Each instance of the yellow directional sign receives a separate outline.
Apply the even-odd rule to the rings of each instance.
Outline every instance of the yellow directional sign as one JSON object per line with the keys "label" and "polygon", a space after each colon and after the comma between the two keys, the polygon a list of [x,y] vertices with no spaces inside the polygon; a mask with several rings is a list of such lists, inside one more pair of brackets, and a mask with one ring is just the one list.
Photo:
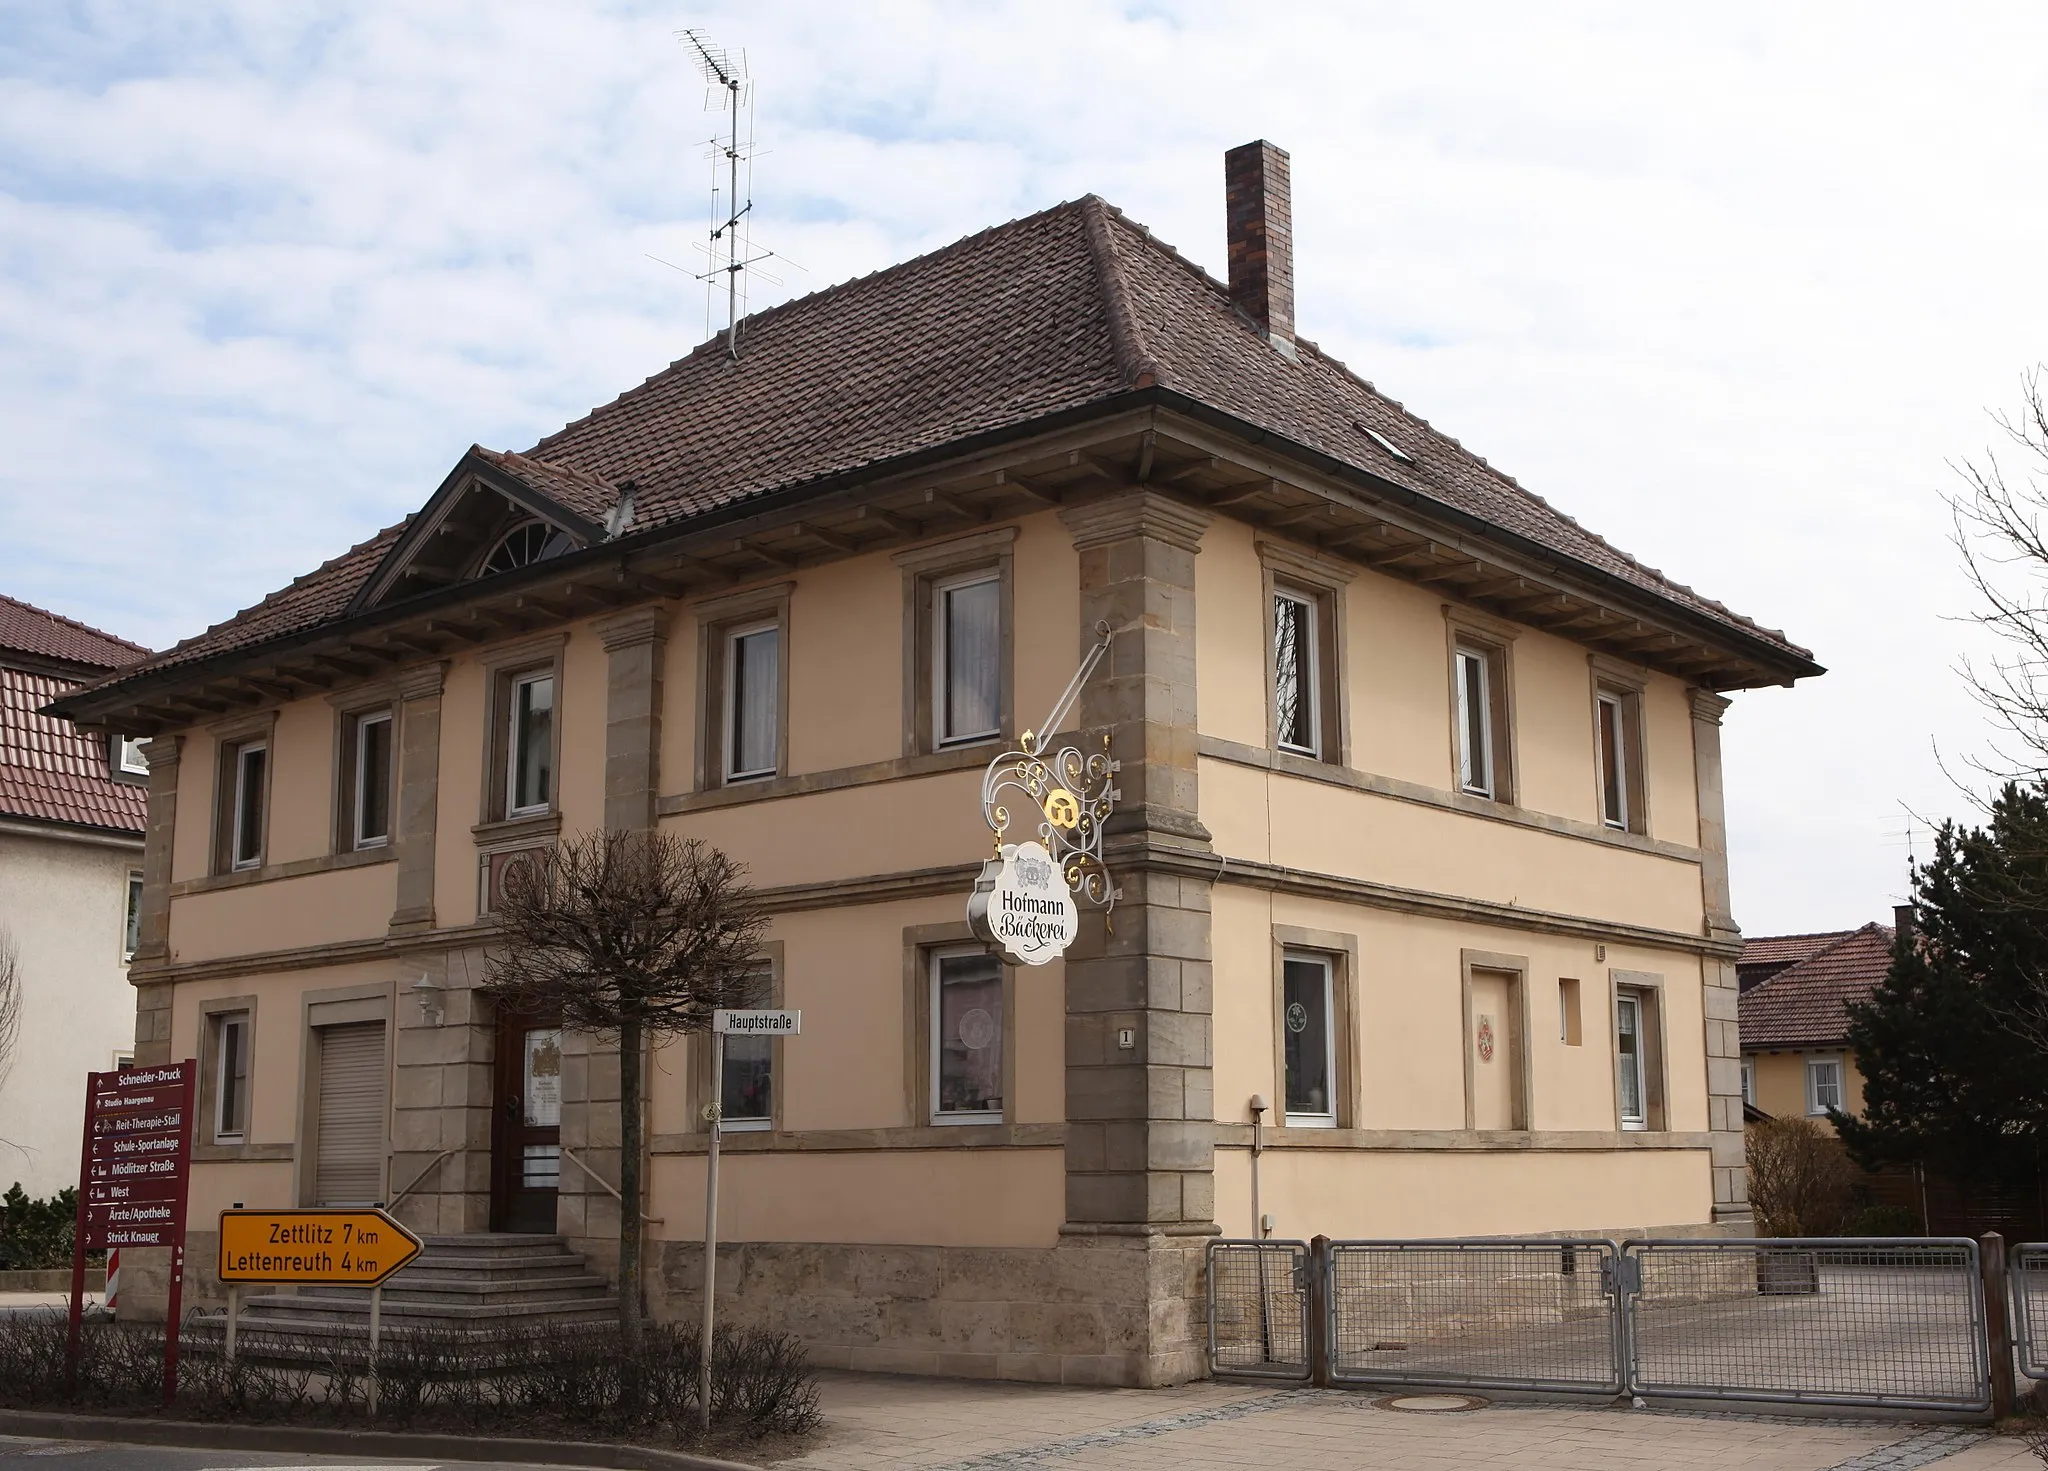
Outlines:
{"label": "yellow directional sign", "polygon": [[223,1210],[220,1215],[219,1279],[224,1283],[325,1284],[375,1286],[419,1255],[424,1245],[412,1232],[378,1208],[344,1209]]}

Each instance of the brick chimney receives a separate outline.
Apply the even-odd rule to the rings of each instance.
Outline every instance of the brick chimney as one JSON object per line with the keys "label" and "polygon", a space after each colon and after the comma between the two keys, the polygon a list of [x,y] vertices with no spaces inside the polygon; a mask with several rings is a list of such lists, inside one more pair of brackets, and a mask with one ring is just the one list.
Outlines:
{"label": "brick chimney", "polygon": [[1230,150],[1225,155],[1229,288],[1234,303],[1252,319],[1279,351],[1294,357],[1294,292],[1289,154],[1263,139]]}

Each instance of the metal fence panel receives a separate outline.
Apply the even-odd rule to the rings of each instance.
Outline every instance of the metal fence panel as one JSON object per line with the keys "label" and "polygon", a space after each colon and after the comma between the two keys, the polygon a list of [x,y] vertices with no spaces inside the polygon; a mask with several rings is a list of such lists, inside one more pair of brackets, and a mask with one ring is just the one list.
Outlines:
{"label": "metal fence panel", "polygon": [[2011,1278],[2013,1311],[2012,1332],[2018,1347],[2021,1372],[2034,1379],[2048,1379],[2048,1243],[2023,1243],[2013,1250],[2011,1266]]}
{"label": "metal fence panel", "polygon": [[1622,1244],[1631,1288],[1625,1317],[1632,1389],[1641,1395],[1973,1410],[1989,1408],[1990,1396],[1977,1244],[1967,1239],[1721,1239],[1631,1240]]}
{"label": "metal fence panel", "polygon": [[1211,1372],[1297,1380],[1309,1378],[1309,1248],[1301,1241],[1214,1240],[1207,1252],[1209,1351]]}
{"label": "metal fence panel", "polygon": [[1623,1388],[1616,1283],[1618,1248],[1609,1240],[1467,1239],[1427,1241],[1346,1241],[1331,1244],[1329,1333],[1332,1376],[1337,1382],[1617,1393]]}

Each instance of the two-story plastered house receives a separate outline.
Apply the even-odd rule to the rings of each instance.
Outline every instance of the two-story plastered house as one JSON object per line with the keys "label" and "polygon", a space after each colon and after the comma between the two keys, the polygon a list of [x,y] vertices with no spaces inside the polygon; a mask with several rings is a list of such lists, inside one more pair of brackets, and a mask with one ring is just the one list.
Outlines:
{"label": "two-story plastered house", "polygon": [[[246,1108],[205,1080],[194,1223],[229,1203],[379,1201],[435,1232],[558,1229],[601,1267],[615,1258],[617,1055],[542,1018],[499,1015],[479,996],[494,882],[514,855],[599,824],[702,836],[743,860],[772,916],[761,999],[803,1011],[801,1036],[734,1044],[718,1081],[700,1044],[651,1053],[647,1294],[657,1314],[687,1313],[697,1280],[708,1099],[724,1103],[728,1316],[801,1332],[825,1363],[1149,1384],[1201,1373],[1203,1245],[1251,1230],[1252,1098],[1263,1098],[1262,1209],[1285,1237],[1706,1228],[1746,1216],[1719,738],[1726,691],[1819,673],[1807,652],[1620,553],[1295,335],[1286,154],[1261,142],[1227,157],[1230,283],[1219,283],[1098,198],[1082,198],[761,314],[521,454],[471,449],[417,514],[140,669],[62,702],[74,719],[152,732],[137,1058],[197,1057],[212,1081],[225,1036],[248,1039]],[[978,802],[983,767],[1053,706],[1104,623],[1113,649],[1083,689],[1067,736],[1122,762],[1106,855],[1123,900],[1053,965],[1007,967],[972,940],[964,906],[991,841]]]}

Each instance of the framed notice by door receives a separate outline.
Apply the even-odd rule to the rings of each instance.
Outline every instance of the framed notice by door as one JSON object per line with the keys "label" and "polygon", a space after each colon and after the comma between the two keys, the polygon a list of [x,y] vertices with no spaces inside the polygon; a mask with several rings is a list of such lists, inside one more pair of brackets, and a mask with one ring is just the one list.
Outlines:
{"label": "framed notice by door", "polygon": [[491,1229],[504,1232],[553,1233],[556,1229],[556,1208],[560,1163],[560,1129],[562,1094],[562,1030],[559,1020],[511,1013],[500,1018],[495,1068]]}

